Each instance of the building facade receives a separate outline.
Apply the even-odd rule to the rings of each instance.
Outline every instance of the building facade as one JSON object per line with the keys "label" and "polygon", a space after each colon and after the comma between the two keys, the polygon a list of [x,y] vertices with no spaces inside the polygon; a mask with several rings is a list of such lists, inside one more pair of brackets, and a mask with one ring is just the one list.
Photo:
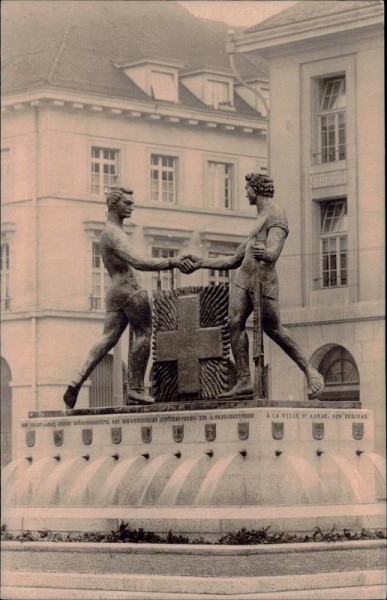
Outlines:
{"label": "building facade", "polygon": [[[226,26],[201,21],[174,2],[91,2],[5,2],[3,9],[3,40],[2,187],[1,268],[2,280],[2,417],[3,463],[11,459],[11,439],[15,450],[17,443],[17,423],[32,410],[62,409],[62,396],[75,370],[80,367],[91,345],[102,333],[108,277],[99,254],[98,241],[106,216],[105,190],[118,184],[134,188],[135,212],[125,229],[138,252],[149,257],[165,257],[188,253],[209,256],[232,253],[253,227],[255,216],[245,197],[244,176],[249,171],[266,170],[266,142],[267,120],[257,109],[256,100],[246,101],[229,67],[224,45]],[[124,403],[128,337],[126,333],[114,354],[103,361],[81,391],[77,407]],[[230,281],[231,273],[203,270],[186,277],[179,272],[142,273],[144,287],[149,291],[187,285],[207,285]],[[267,76],[260,72],[257,84],[267,88]],[[258,73],[245,61],[246,74],[256,78]],[[201,52],[191,52],[194,40]]]}
{"label": "building facade", "polygon": [[[383,5],[376,1],[339,1],[300,2],[243,33],[230,42],[229,51],[249,56],[260,55],[269,61],[270,99],[270,170],[275,183],[277,201],[288,211],[290,234],[279,262],[279,274],[282,285],[281,301],[283,320],[306,351],[312,362],[324,375],[327,382],[323,399],[360,399],[363,407],[374,410],[378,451],[384,453],[385,444],[384,263],[384,72]],[[303,385],[303,380],[280,350],[270,346],[272,397],[299,397]]]}

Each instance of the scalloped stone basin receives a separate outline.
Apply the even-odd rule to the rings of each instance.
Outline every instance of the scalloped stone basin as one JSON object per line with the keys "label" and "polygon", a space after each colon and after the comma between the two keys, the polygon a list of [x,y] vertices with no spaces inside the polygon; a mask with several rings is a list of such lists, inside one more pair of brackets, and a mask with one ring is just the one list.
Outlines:
{"label": "scalloped stone basin", "polygon": [[110,528],[112,520],[123,516],[130,520],[151,507],[154,520],[186,508],[184,520],[198,519],[203,510],[231,509],[234,515],[250,508],[258,522],[260,511],[264,522],[271,506],[281,516],[280,507],[290,515],[289,528],[296,529],[296,520],[289,514],[307,506],[310,514],[327,515],[331,506],[348,506],[347,516],[367,516],[367,508],[376,504],[376,484],[380,485],[382,459],[373,452],[373,421],[371,412],[363,409],[249,407],[159,412],[155,409],[131,412],[130,407],[122,407],[121,413],[108,414],[106,409],[71,412],[76,414],[54,413],[36,414],[19,424],[19,456],[3,471],[3,520],[13,529],[24,529],[27,523],[44,524],[49,528],[69,529],[77,510],[84,518],[77,519],[77,529]]}

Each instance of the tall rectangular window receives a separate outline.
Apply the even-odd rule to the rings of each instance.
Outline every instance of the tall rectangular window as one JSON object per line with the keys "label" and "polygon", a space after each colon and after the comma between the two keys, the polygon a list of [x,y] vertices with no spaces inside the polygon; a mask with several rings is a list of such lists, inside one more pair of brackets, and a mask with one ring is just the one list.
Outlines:
{"label": "tall rectangular window", "polygon": [[103,194],[106,188],[108,188],[116,186],[118,182],[118,151],[110,149],[96,147],[92,147],[91,154],[91,190],[93,194]]}
{"label": "tall rectangular window", "polygon": [[228,209],[232,208],[232,194],[233,172],[233,164],[209,161],[208,164],[208,206],[216,208],[224,208]]}
{"label": "tall rectangular window", "polygon": [[1,266],[0,270],[1,284],[1,310],[10,310],[11,306],[10,288],[9,284],[10,270],[10,251],[9,242],[4,242],[6,243],[1,243],[1,260],[0,258]]}
{"label": "tall rectangular window", "polygon": [[[152,276],[152,291],[157,291],[158,289],[165,290],[170,290],[175,289],[177,285],[176,278],[176,270],[174,269],[169,270],[154,272]],[[152,258],[173,258],[177,256],[177,250],[173,249],[158,247],[152,247]]]}
{"label": "tall rectangular window", "polygon": [[344,286],[348,285],[348,256],[347,213],[347,203],[345,199],[325,201],[320,204],[320,245],[321,267],[321,280],[323,288]]}
{"label": "tall rectangular window", "polygon": [[320,155],[322,164],[346,159],[346,85],[345,76],[339,76],[322,79],[319,83],[319,125]]}
{"label": "tall rectangular window", "polygon": [[177,178],[177,158],[163,155],[151,154],[151,200],[154,201],[169,203],[177,203],[177,198],[176,186]]}
{"label": "tall rectangular window", "polygon": [[110,282],[110,279],[107,271],[104,266],[100,252],[98,242],[92,242],[92,291],[90,299],[90,310],[103,310],[105,307],[106,292]]}

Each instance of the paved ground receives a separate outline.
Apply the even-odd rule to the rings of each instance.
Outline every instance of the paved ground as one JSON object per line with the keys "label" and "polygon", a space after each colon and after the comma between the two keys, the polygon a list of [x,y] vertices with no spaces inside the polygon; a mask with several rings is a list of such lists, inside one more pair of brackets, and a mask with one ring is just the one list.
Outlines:
{"label": "paved ground", "polygon": [[157,574],[162,575],[214,577],[251,577],[350,571],[373,569],[385,569],[386,559],[386,548],[340,550],[340,544],[332,544],[332,551],[318,552],[240,556],[192,556],[155,554],[151,555],[125,554],[89,554],[81,556],[70,552],[51,553],[43,552],[16,552],[8,551],[3,554],[2,569],[7,570],[92,573]]}

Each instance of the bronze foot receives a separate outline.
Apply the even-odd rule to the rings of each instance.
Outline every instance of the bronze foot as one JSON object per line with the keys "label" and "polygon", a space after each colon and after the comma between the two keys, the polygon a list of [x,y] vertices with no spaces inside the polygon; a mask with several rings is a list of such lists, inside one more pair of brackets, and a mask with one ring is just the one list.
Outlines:
{"label": "bronze foot", "polygon": [[154,403],[154,399],[145,392],[144,388],[130,388],[128,394],[127,405],[132,404],[140,404],[145,405]]}
{"label": "bronze foot", "polygon": [[253,394],[253,386],[250,378],[245,378],[238,381],[236,385],[230,390],[218,396],[220,399],[225,398],[231,398],[237,396],[248,396]]}
{"label": "bronze foot", "polygon": [[311,399],[317,398],[320,395],[324,388],[324,380],[321,374],[317,370],[310,366],[306,371],[307,382],[308,386],[308,398]]}
{"label": "bronze foot", "polygon": [[80,390],[80,387],[76,386],[69,385],[63,397],[63,399],[65,403],[67,408],[70,409],[74,408],[74,407],[76,403],[78,394]]}

